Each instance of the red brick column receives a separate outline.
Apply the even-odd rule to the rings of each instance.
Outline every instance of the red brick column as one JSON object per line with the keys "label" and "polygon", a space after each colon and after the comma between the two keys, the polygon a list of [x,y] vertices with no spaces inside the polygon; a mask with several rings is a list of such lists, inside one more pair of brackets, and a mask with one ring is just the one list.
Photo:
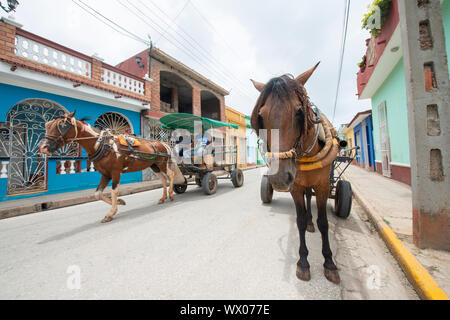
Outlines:
{"label": "red brick column", "polygon": [[7,58],[5,57],[13,58],[15,55],[14,51],[15,45],[15,41],[16,27],[12,25],[6,23],[2,21],[0,21],[0,58]]}
{"label": "red brick column", "polygon": [[151,99],[151,93],[152,85],[151,81],[145,80],[144,89],[144,95],[150,99]]}
{"label": "red brick column", "polygon": [[201,116],[201,90],[197,88],[194,85],[192,92],[192,113],[195,115]]}
{"label": "red brick column", "polygon": [[160,111],[160,67],[156,61],[152,60],[151,65],[151,74],[150,76],[153,81],[152,82],[150,88],[151,86],[151,105],[152,111]]}
{"label": "red brick column", "polygon": [[92,58],[92,80],[102,83],[102,76],[103,72],[102,65],[102,61],[95,58]]}
{"label": "red brick column", "polygon": [[176,113],[179,112],[179,104],[178,89],[177,87],[173,87],[171,91],[171,95],[172,107]]}
{"label": "red brick column", "polygon": [[219,97],[220,105],[220,121],[225,122],[226,120],[225,103],[225,98],[223,97]]}

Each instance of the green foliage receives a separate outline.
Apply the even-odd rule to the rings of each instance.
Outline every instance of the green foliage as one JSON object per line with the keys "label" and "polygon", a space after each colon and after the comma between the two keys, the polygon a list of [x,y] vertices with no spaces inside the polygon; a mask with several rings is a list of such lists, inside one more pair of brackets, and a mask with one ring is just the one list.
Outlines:
{"label": "green foliage", "polygon": [[[373,37],[376,38],[379,36],[380,31],[383,27],[385,23],[389,13],[390,5],[392,0],[375,0],[372,4],[368,6],[368,11],[364,16],[363,20],[362,21],[362,28],[365,29],[369,30]],[[375,8],[378,6],[380,8],[381,12],[381,25],[380,29],[375,29],[377,28],[370,29],[368,25],[367,25],[369,20],[375,12]]]}
{"label": "green foliage", "polygon": [[363,71],[364,71],[366,67],[367,59],[366,55],[365,54],[362,58],[362,61],[357,64],[359,68]]}

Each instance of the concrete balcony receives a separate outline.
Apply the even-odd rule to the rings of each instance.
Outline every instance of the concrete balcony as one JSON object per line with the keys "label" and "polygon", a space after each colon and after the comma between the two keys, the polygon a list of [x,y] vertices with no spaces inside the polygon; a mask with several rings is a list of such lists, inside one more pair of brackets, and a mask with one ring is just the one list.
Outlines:
{"label": "concrete balcony", "polygon": [[399,23],[398,0],[392,0],[390,10],[386,21],[377,38],[371,38],[366,40],[367,51],[366,52],[366,64],[365,68],[361,68],[357,75],[357,87],[359,99],[365,99],[370,98],[385,78],[395,65],[401,55],[401,43],[399,27]]}

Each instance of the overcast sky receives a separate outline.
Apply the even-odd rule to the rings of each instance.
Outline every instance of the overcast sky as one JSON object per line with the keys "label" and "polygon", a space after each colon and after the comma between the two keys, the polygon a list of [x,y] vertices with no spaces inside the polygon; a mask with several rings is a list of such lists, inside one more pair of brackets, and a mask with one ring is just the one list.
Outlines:
{"label": "overcast sky", "polygon": [[[150,34],[156,46],[230,91],[230,95],[226,97],[226,104],[246,114],[250,114],[258,96],[249,79],[265,82],[275,76],[290,73],[296,76],[320,61],[321,65],[306,86],[311,99],[331,120],[338,74],[339,53],[344,13],[345,0],[245,0],[81,0],[133,33],[145,39]],[[24,29],[91,56],[96,52],[108,63],[114,65],[145,49],[145,45],[113,30],[84,11],[71,0],[19,0],[20,4],[15,15],[16,21],[24,25]],[[357,112],[370,109],[370,101],[358,101],[356,83],[357,64],[365,52],[365,39],[369,38],[369,33],[361,28],[361,20],[371,0],[351,0],[347,43],[343,69],[341,89],[337,108],[335,125],[349,122]]]}

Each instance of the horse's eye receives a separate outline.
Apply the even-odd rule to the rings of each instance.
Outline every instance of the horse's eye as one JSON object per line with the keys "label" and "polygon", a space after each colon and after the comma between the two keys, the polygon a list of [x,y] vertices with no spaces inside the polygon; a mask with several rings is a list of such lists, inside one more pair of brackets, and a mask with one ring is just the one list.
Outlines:
{"label": "horse's eye", "polygon": [[296,116],[299,122],[301,128],[302,127],[303,127],[305,119],[305,117],[304,113],[302,109],[299,109],[298,111],[297,109]]}
{"label": "horse's eye", "polygon": [[263,117],[260,115],[258,115],[258,121],[259,129],[263,129],[264,128]]}

